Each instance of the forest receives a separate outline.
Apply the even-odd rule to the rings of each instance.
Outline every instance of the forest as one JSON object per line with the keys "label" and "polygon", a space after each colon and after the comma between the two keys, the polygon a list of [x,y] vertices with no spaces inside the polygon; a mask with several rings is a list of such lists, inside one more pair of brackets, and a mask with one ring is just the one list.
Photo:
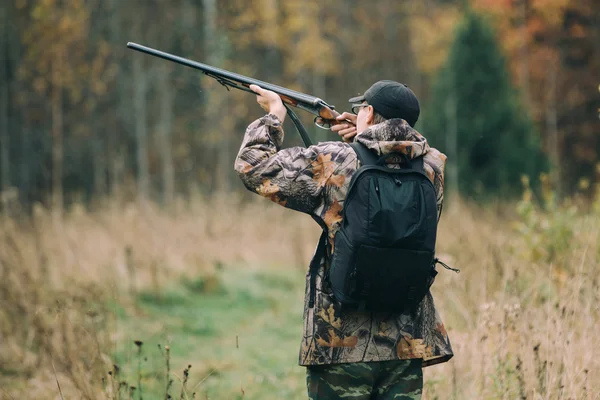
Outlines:
{"label": "forest", "polygon": [[[449,155],[448,183],[471,196],[477,186],[492,192],[507,184],[520,192],[519,174],[526,173],[536,182],[542,170],[550,174],[553,186],[564,196],[583,191],[589,195],[598,179],[597,163],[600,144],[598,109],[600,62],[597,5],[592,1],[542,0],[476,0],[471,3],[444,1],[379,1],[374,5],[352,0],[326,2],[262,0],[256,2],[203,0],[152,1],[148,0],[8,0],[2,7],[0,126],[0,184],[4,208],[30,208],[35,201],[59,209],[77,202],[93,204],[108,198],[142,198],[166,204],[193,191],[204,195],[241,189],[231,166],[246,126],[262,114],[251,95],[227,90],[200,72],[126,49],[128,40],[316,96],[348,112],[348,99],[382,78],[407,83],[421,100],[423,115],[417,126],[435,146]],[[465,27],[460,39],[453,35],[468,10],[486,12],[479,26]],[[335,135],[315,128],[309,116],[301,114],[315,141],[338,140]],[[500,163],[510,182],[499,182],[497,176]],[[300,145],[295,135],[288,135],[287,146]],[[526,162],[533,153],[537,163]]]}

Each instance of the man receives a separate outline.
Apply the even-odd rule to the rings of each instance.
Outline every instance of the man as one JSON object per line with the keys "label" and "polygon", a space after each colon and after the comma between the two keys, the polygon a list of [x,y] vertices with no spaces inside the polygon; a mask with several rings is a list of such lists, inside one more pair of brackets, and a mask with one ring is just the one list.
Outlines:
{"label": "man", "polygon": [[[310,215],[328,232],[329,248],[333,248],[335,235],[341,226],[344,202],[350,182],[360,163],[355,152],[347,142],[358,141],[379,156],[391,155],[388,167],[399,168],[400,159],[424,156],[424,169],[435,187],[438,215],[441,211],[443,196],[443,175],[446,156],[428,145],[427,140],[413,128],[419,116],[419,103],[412,91],[404,85],[394,81],[378,81],[361,96],[350,99],[354,114],[344,113],[337,118],[344,122],[332,128],[345,140],[319,143],[308,148],[297,147],[282,149],[283,133],[282,125],[287,113],[279,95],[254,85],[250,88],[257,93],[257,102],[268,114],[248,126],[234,167],[247,188],[284,206]],[[310,399],[420,399],[423,385],[422,367],[447,361],[454,355],[444,327],[435,309],[431,293],[427,293],[415,311],[400,314],[349,310],[336,302],[325,278],[332,252],[322,255],[317,251],[318,272],[313,286],[308,273],[305,296],[304,327],[299,363],[307,368],[307,385]],[[400,152],[403,157],[393,157]],[[312,295],[314,305],[309,303]]]}

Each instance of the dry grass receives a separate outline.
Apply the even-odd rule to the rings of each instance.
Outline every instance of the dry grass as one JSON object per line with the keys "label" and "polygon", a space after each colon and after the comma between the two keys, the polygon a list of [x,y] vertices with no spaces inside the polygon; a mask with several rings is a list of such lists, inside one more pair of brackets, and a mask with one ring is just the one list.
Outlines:
{"label": "dry grass", "polygon": [[265,263],[301,267],[310,256],[319,230],[314,221],[278,207],[267,207],[264,201],[243,203],[239,200],[214,198],[208,205],[205,201],[180,202],[168,213],[149,205],[142,211],[134,205],[108,207],[102,211],[86,212],[83,208],[75,207],[58,223],[48,210],[37,206],[31,218],[19,220],[5,218],[0,220],[0,376],[1,399],[13,390],[17,399],[23,389],[32,399],[50,398],[59,393],[52,365],[54,361],[62,391],[86,398],[97,398],[101,378],[112,366],[109,355],[113,349],[114,311],[106,308],[110,301],[127,303],[132,293],[149,288],[159,293],[165,284],[184,275],[195,276],[221,264],[255,264]]}
{"label": "dry grass", "polygon": [[429,381],[428,399],[597,399],[600,395],[600,362],[597,357],[600,347],[600,339],[594,334],[600,327],[599,242],[600,215],[591,212],[581,215],[567,207],[550,206],[543,213],[535,209],[527,199],[519,205],[517,214],[488,212],[472,207],[456,207],[445,216],[441,225],[439,247],[462,271],[458,276],[448,273],[436,282],[433,292],[448,328],[456,355],[453,361],[443,366],[427,369],[425,376]]}
{"label": "dry grass", "polygon": [[[132,292],[150,289],[159,294],[165,283],[184,275],[196,275],[212,269],[216,264],[269,265],[305,268],[319,233],[319,227],[308,217],[262,201],[245,202],[229,199],[177,203],[168,213],[150,206],[142,212],[137,206],[108,207],[90,213],[75,207],[57,224],[46,210],[37,208],[31,219],[18,221],[6,218],[1,222],[0,245],[0,398],[60,398],[57,379],[65,398],[102,398],[101,379],[112,366],[114,312],[108,306],[112,301],[127,302]],[[426,369],[426,399],[597,399],[600,395],[600,340],[594,333],[600,329],[599,212],[571,212],[565,207],[552,206],[542,213],[525,200],[516,211],[514,206],[493,211],[462,204],[446,208],[440,227],[438,246],[441,259],[463,271],[458,275],[442,269],[433,290],[436,302],[448,329],[456,355],[450,363]]]}

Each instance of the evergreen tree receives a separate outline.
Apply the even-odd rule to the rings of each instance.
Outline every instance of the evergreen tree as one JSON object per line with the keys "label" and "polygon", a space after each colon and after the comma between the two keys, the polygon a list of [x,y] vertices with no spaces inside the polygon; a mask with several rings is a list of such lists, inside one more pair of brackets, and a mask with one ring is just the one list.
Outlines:
{"label": "evergreen tree", "polygon": [[431,101],[424,113],[423,123],[425,127],[424,132],[432,144],[449,156],[446,177],[450,189],[455,191],[457,183],[461,195],[481,199],[490,195],[509,195],[521,192],[521,177],[528,174],[534,182],[545,167],[546,163],[532,122],[519,102],[517,92],[511,83],[505,60],[500,50],[491,27],[483,17],[472,11],[467,11],[465,18],[458,30],[447,60],[436,79],[432,89]]}

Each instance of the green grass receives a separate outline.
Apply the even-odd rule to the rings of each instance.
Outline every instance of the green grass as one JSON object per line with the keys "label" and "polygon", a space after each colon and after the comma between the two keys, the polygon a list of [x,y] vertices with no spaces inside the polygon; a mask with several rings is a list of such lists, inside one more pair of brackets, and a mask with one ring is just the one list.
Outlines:
{"label": "green grass", "polygon": [[230,267],[225,268],[216,275],[176,283],[159,294],[148,292],[139,293],[133,306],[123,307],[115,313],[118,322],[116,331],[117,343],[114,357],[121,370],[120,379],[137,386],[138,374],[138,359],[135,340],[143,340],[141,373],[144,400],[165,399],[166,376],[165,345],[170,347],[170,361],[173,383],[170,393],[173,398],[179,400],[184,367],[191,365],[187,394],[191,398],[194,391],[198,399],[306,399],[305,369],[297,364],[302,328],[304,273],[296,269],[261,271]]}

